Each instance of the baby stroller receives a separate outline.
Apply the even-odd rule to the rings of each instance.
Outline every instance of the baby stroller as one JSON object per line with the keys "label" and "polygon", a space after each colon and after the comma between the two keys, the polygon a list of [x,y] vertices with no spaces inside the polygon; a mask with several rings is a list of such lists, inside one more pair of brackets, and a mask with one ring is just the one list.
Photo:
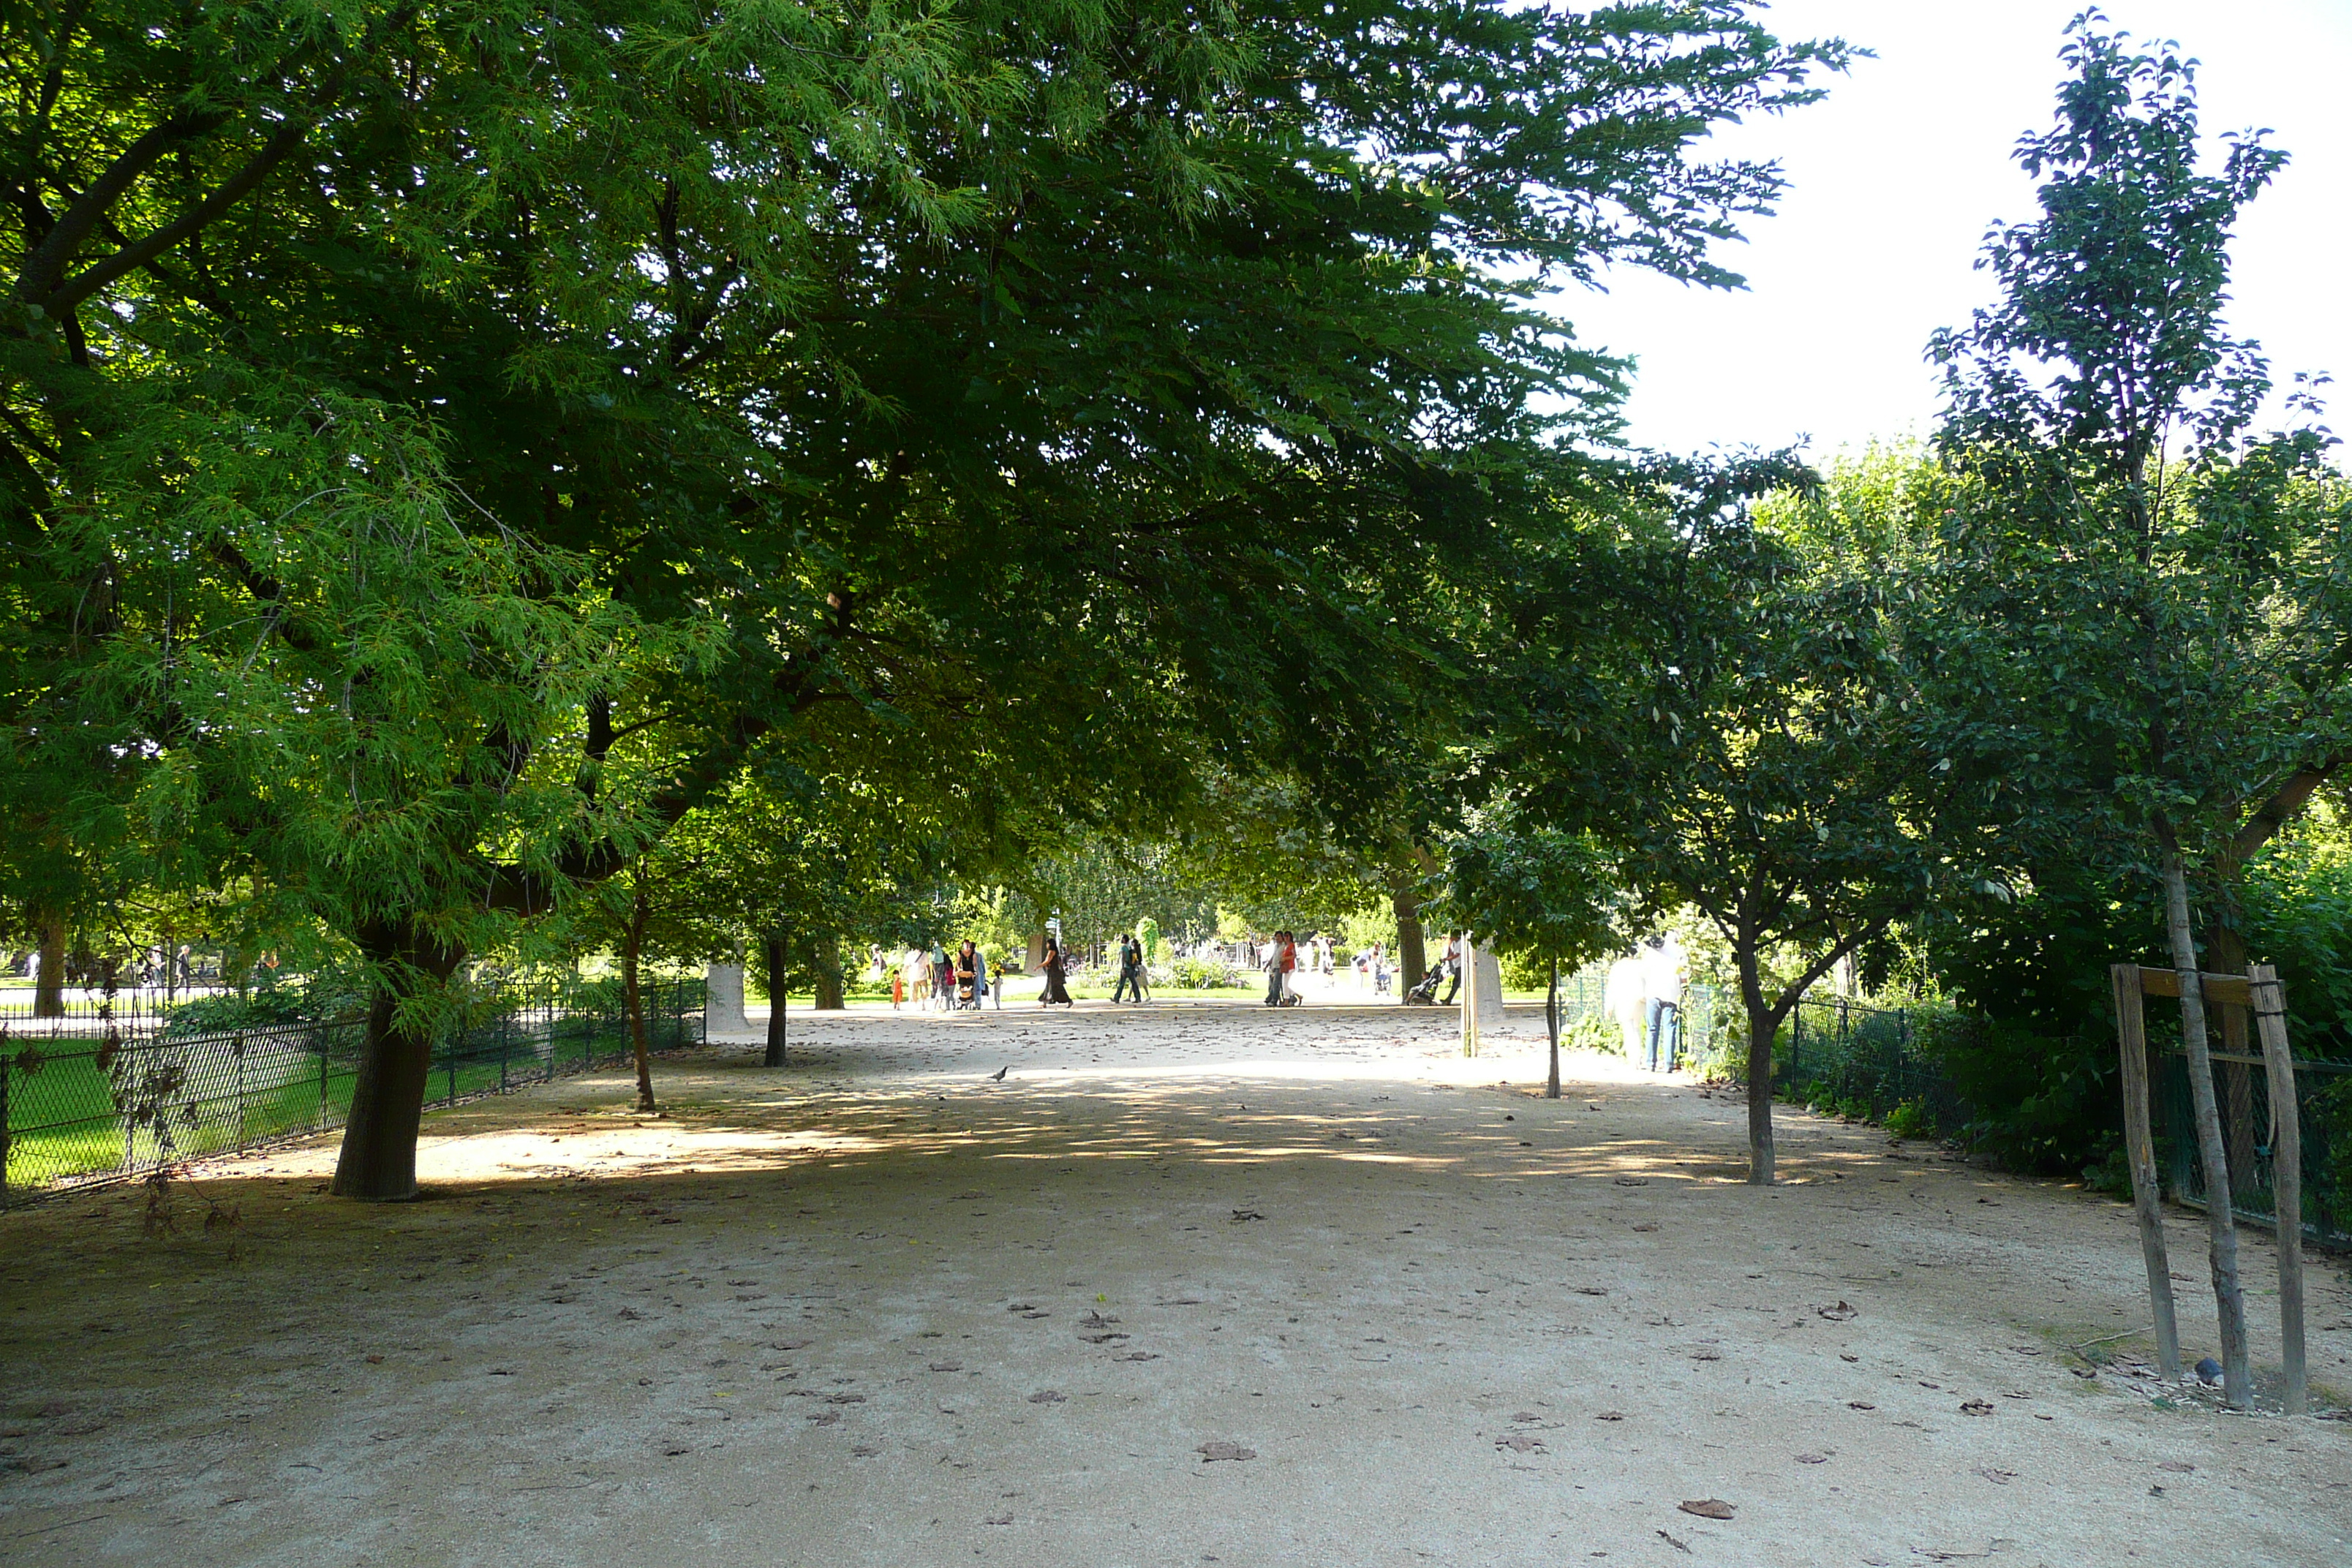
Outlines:
{"label": "baby stroller", "polygon": [[1406,1005],[1436,1005],[1435,991],[1447,976],[1447,967],[1442,963],[1429,968],[1420,981],[1404,993],[1402,1003]]}

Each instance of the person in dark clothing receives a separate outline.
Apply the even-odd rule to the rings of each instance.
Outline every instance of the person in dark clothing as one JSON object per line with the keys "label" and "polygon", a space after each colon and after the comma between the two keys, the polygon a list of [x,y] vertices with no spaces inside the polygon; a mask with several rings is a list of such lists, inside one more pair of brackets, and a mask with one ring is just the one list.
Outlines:
{"label": "person in dark clothing", "polygon": [[1042,967],[1044,984],[1039,1000],[1041,1005],[1062,1005],[1066,1006],[1075,1005],[1066,992],[1065,968],[1062,953],[1055,940],[1049,936],[1045,942]]}
{"label": "person in dark clothing", "polygon": [[1451,983],[1445,995],[1437,1005],[1453,1005],[1458,993],[1462,979],[1462,952],[1460,937],[1457,933],[1450,936],[1447,948],[1442,962],[1443,970]]}
{"label": "person in dark clothing", "polygon": [[1140,942],[1131,935],[1122,938],[1120,945],[1120,970],[1113,998],[1115,1004],[1124,998],[1131,988],[1133,1001],[1139,1005],[1143,998],[1141,980],[1142,958]]}

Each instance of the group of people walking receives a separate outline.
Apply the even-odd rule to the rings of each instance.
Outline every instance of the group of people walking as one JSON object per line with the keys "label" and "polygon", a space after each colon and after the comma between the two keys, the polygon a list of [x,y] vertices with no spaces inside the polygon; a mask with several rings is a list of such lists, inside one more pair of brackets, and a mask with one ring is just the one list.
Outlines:
{"label": "group of people walking", "polygon": [[1001,991],[993,984],[985,955],[971,940],[965,940],[951,952],[936,942],[929,949],[910,948],[889,975],[893,1008],[898,1009],[910,1002],[918,1007],[947,1011],[980,1008],[993,993],[1001,1008]]}

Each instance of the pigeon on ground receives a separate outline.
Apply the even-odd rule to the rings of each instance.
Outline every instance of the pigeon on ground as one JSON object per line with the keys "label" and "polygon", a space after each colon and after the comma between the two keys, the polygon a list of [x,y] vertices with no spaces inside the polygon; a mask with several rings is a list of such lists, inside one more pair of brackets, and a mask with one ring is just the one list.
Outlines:
{"label": "pigeon on ground", "polygon": [[2221,1381],[2223,1373],[2221,1365],[2214,1359],[2209,1356],[2197,1363],[2194,1370],[2200,1380],[2206,1384],[2216,1384]]}
{"label": "pigeon on ground", "polygon": [[1004,1067],[1001,1067],[997,1072],[990,1077],[992,1081],[1003,1081],[1009,1069],[1009,1064]]}

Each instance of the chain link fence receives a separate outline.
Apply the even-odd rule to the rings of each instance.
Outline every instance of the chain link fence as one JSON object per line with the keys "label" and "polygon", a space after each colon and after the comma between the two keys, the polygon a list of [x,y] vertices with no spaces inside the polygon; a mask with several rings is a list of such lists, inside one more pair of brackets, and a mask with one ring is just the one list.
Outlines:
{"label": "chain link fence", "polygon": [[[259,1026],[179,1037],[163,1033],[47,1034],[28,1041],[0,1026],[0,1201],[129,1176],[194,1159],[339,1127],[347,1113],[363,1039],[362,1019]],[[478,1005],[443,1032],[433,1047],[427,1103],[446,1105],[627,1060],[635,1050],[616,985],[590,985],[501,995]],[[704,982],[687,979],[646,984],[643,998],[649,1049],[662,1051],[698,1045],[704,1037]]]}

